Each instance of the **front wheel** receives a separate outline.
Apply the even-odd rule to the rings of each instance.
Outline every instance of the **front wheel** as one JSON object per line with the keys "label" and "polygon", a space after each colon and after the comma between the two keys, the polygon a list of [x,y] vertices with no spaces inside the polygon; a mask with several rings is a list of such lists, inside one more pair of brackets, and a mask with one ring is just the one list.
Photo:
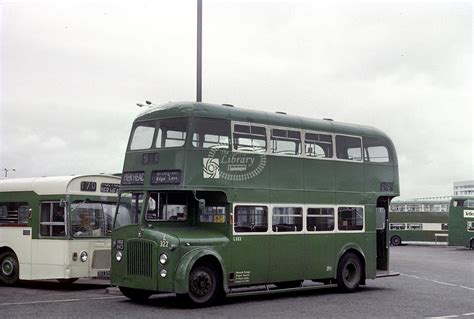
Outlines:
{"label": "front wheel", "polygon": [[352,292],[356,291],[359,287],[360,283],[362,279],[362,266],[359,257],[354,254],[349,252],[342,257],[339,263],[337,271],[337,282],[338,286],[342,291],[347,292]]}
{"label": "front wheel", "polygon": [[219,289],[219,279],[213,267],[206,265],[201,265],[192,269],[192,270],[189,276],[188,293],[184,294],[177,294],[177,297],[186,303],[192,306],[203,307],[213,304],[217,300]]}
{"label": "front wheel", "polygon": [[120,287],[119,285],[119,289],[124,296],[130,299],[135,302],[141,303],[146,301],[152,294],[152,293],[146,290],[130,288],[126,287]]}
{"label": "front wheel", "polygon": [[14,253],[10,252],[11,251],[7,251],[0,254],[0,283],[4,285],[14,285],[19,279],[19,264],[17,258]]}
{"label": "front wheel", "polygon": [[401,238],[399,236],[395,235],[396,236],[391,237],[390,242],[393,246],[400,246],[401,244]]}

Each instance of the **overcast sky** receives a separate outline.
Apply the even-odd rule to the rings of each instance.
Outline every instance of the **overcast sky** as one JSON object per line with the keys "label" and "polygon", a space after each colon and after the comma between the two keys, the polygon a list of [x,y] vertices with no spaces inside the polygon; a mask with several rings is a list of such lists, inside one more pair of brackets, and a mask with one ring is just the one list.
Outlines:
{"label": "overcast sky", "polygon": [[[330,117],[338,121],[374,126],[386,132],[393,140],[398,151],[402,197],[451,195],[453,181],[474,179],[472,80],[473,9],[471,2],[380,2],[336,2],[332,4],[315,4],[311,1],[203,1],[203,100],[212,103],[230,103],[237,106],[318,118]],[[142,111],[134,103],[150,100],[157,104],[170,101],[191,101],[195,99],[196,1],[64,1],[0,1],[0,63],[1,81],[0,130],[0,168],[16,168],[8,177],[24,177],[121,171],[130,127],[136,115]]]}

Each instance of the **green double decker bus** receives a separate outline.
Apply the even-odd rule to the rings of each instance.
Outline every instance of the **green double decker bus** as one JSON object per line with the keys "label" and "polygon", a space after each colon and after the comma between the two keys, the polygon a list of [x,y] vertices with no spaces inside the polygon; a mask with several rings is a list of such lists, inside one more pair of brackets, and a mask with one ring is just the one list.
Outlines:
{"label": "green double decker bus", "polygon": [[463,246],[471,248],[469,249],[474,249],[474,196],[454,196],[450,202],[449,223],[449,239],[448,244],[451,246]]}
{"label": "green double decker bus", "polygon": [[393,144],[387,135],[372,127],[341,123],[328,119],[319,120],[287,115],[281,112],[271,113],[224,105],[201,103],[169,103],[148,110],[137,117],[133,124],[125,157],[118,204],[112,235],[111,284],[119,287],[123,294],[133,300],[143,300],[156,293],[171,292],[194,305],[203,306],[213,303],[218,297],[237,291],[239,287],[272,284],[279,288],[299,287],[304,280],[338,285],[344,291],[353,292],[367,280],[389,275],[388,210],[391,199],[399,195],[397,155]]}
{"label": "green double decker bus", "polygon": [[391,202],[390,207],[389,233],[390,243],[395,246],[399,246],[403,243],[418,243],[422,244],[435,243],[447,243],[448,237],[449,206],[451,197],[447,196],[444,197],[420,198],[409,200],[395,200]]}

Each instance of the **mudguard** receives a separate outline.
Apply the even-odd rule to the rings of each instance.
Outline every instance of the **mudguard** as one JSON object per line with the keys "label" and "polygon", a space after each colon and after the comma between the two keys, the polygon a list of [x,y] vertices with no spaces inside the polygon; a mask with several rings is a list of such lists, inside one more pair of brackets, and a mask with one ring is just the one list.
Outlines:
{"label": "mudguard", "polygon": [[351,249],[355,250],[362,255],[362,256],[364,260],[361,262],[365,263],[363,264],[365,272],[365,274],[364,274],[366,278],[370,278],[367,273],[367,260],[365,255],[359,245],[358,245],[354,243],[346,243],[342,248],[337,255],[336,264],[334,275],[334,277],[336,277],[337,271],[337,267],[341,258],[347,251]]}
{"label": "mudguard", "polygon": [[176,269],[175,280],[175,293],[187,293],[188,291],[189,274],[196,261],[201,258],[207,256],[211,256],[215,257],[218,261],[222,271],[223,287],[225,292],[229,291],[228,290],[228,286],[226,280],[227,276],[225,271],[224,262],[221,256],[215,251],[210,249],[205,249],[197,248],[186,253],[181,259],[179,264]]}

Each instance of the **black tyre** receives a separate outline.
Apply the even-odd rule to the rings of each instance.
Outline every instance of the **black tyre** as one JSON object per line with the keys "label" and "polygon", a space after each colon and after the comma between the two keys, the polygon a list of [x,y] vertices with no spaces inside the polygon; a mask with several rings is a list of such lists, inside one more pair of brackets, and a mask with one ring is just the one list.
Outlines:
{"label": "black tyre", "polygon": [[340,260],[338,265],[337,274],[337,282],[338,286],[342,291],[347,292],[353,292],[358,289],[362,279],[362,265],[360,260],[358,256],[353,253],[348,252]]}
{"label": "black tyre", "polygon": [[470,249],[473,250],[474,250],[474,238],[470,240]]}
{"label": "black tyre", "polygon": [[63,284],[64,285],[70,285],[77,281],[79,279],[77,278],[68,278],[66,279],[57,279],[59,283]]}
{"label": "black tyre", "polygon": [[303,281],[299,280],[295,281],[291,281],[275,283],[275,285],[278,287],[276,288],[282,289],[293,288],[297,288],[302,286]]}
{"label": "black tyre", "polygon": [[189,276],[189,280],[188,293],[184,294],[177,294],[178,298],[187,304],[194,307],[204,307],[213,304],[218,298],[220,294],[220,280],[215,270],[212,266],[204,265],[199,265],[193,268]]}
{"label": "black tyre", "polygon": [[400,237],[397,235],[391,237],[390,242],[393,246],[400,246],[402,242]]}
{"label": "black tyre", "polygon": [[11,252],[7,251],[0,254],[0,284],[7,285],[13,285],[18,282],[19,278],[19,265],[18,260],[15,254]]}
{"label": "black tyre", "polygon": [[152,294],[152,292],[146,290],[130,288],[126,287],[119,287],[119,289],[124,296],[135,302],[140,303],[145,302]]}

